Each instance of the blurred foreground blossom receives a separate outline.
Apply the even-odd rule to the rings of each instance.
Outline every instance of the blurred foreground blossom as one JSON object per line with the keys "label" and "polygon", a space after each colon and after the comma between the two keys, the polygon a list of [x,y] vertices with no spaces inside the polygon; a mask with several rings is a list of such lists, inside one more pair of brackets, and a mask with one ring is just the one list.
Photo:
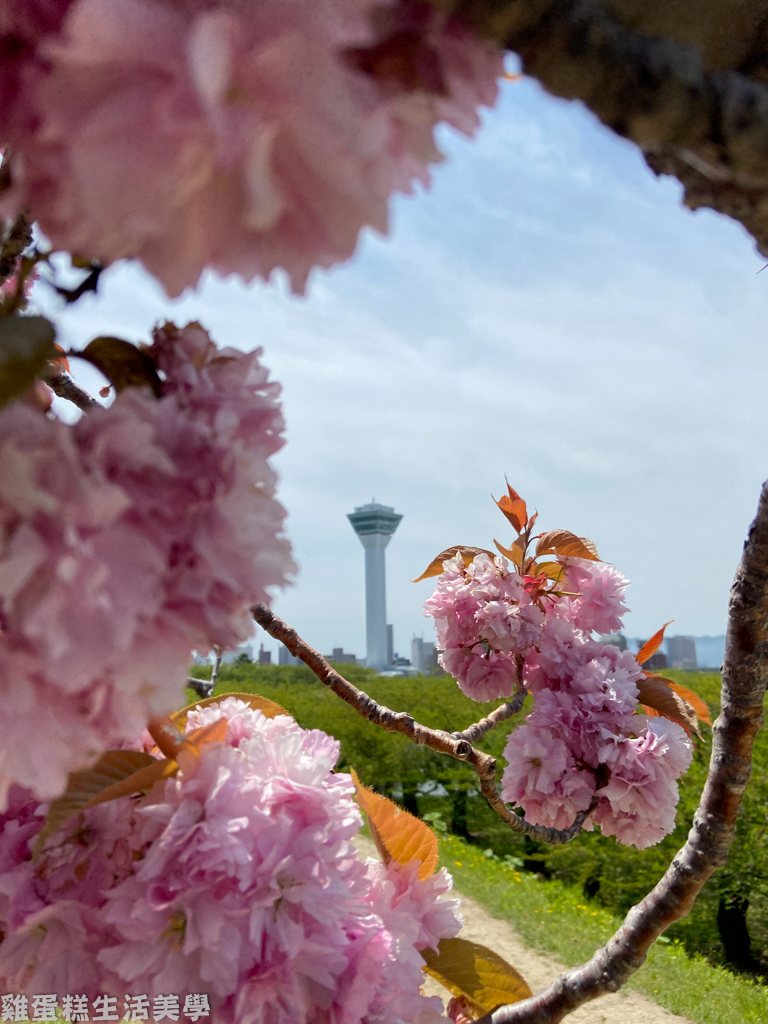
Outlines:
{"label": "blurred foreground blossom", "polygon": [[387,231],[387,203],[394,190],[410,192],[415,181],[429,183],[428,164],[440,159],[433,132],[440,121],[470,135],[479,127],[477,107],[495,103],[502,51],[420,0],[264,0],[256,4],[240,0],[61,0],[50,18],[31,20],[18,2],[7,19],[26,40],[15,85],[0,119],[1,142],[13,151],[13,189],[5,196],[5,212],[27,209],[56,247],[106,262],[125,257],[139,258],[173,296],[196,283],[205,267],[251,279],[283,268],[300,291],[313,265],[327,267],[352,255],[362,226]]}
{"label": "blurred foreground blossom", "polygon": [[294,567],[282,530],[285,512],[275,498],[275,475],[268,460],[282,445],[283,418],[277,399],[279,389],[259,361],[260,351],[218,350],[198,324],[179,329],[169,324],[158,329],[147,352],[164,379],[159,399],[147,388],[126,388],[108,409],[96,408],[71,427],[17,402],[0,413],[0,692],[0,807],[11,781],[29,786],[39,798],[52,798],[62,791],[69,772],[87,766],[106,747],[135,739],[151,717],[179,705],[192,652],[235,646],[253,632],[249,609],[255,601],[269,601],[268,587],[283,584]]}

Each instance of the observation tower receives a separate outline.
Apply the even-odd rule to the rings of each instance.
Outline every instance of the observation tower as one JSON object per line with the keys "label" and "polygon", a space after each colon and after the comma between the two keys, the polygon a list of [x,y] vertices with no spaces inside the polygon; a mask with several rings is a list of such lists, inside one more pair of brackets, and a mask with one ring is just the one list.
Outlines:
{"label": "observation tower", "polygon": [[394,508],[373,502],[356,508],[354,512],[347,516],[365,549],[366,636],[366,666],[378,669],[388,668],[386,610],[385,549],[403,516],[395,513]]}

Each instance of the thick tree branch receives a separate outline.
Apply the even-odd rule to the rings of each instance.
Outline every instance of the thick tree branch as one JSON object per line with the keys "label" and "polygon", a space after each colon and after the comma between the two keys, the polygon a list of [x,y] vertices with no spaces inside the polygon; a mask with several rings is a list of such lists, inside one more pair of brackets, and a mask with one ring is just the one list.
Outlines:
{"label": "thick tree branch", "polygon": [[715,724],[710,770],[689,837],[656,887],[631,911],[618,931],[586,964],[565,972],[544,991],[522,1002],[503,1007],[481,1019],[487,1024],[556,1024],[577,1007],[605,993],[618,990],[643,963],[650,947],[668,926],[688,914],[699,891],[714,871],[725,862],[741,800],[750,775],[753,740],[763,721],[763,703],[768,677],[768,482],[764,486],[731,592],[722,685],[722,711]]}
{"label": "thick tree branch", "polygon": [[678,3],[668,0],[476,0],[430,0],[434,5],[458,14],[520,56],[525,72],[539,79],[549,91],[559,96],[583,101],[612,131],[637,143],[655,172],[675,175],[684,185],[686,204],[692,208],[708,206],[741,222],[757,241],[759,250],[768,256],[768,35],[765,5],[757,0],[718,4],[700,0]]}
{"label": "thick tree branch", "polygon": [[[319,653],[304,642],[296,631],[264,605],[256,605],[252,610],[253,618],[265,631],[285,645],[290,652],[304,662],[324,684],[365,718],[387,731],[400,733],[418,745],[422,745],[466,763],[475,770],[483,794],[491,807],[516,833],[527,835],[553,845],[566,843],[579,834],[585,821],[597,806],[597,797],[587,810],[578,814],[573,824],[567,829],[559,830],[531,824],[508,808],[502,800],[495,783],[497,763],[495,758],[478,750],[463,736],[429,728],[415,721],[412,715],[404,712],[396,712],[378,703],[339,674]],[[498,717],[494,725],[510,715],[505,714]]]}

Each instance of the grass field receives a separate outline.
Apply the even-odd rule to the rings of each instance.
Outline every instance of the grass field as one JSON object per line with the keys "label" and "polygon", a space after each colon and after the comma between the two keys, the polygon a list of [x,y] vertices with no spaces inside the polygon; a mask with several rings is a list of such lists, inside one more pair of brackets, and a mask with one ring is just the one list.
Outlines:
{"label": "grass field", "polygon": [[[580,891],[556,881],[542,881],[534,875],[516,869],[453,836],[447,835],[440,838],[441,863],[453,874],[457,890],[473,898],[494,916],[509,921],[529,947],[557,955],[568,967],[584,962],[606,941],[621,922],[606,909],[585,900]],[[629,986],[644,993],[659,1004],[700,1024],[765,1024],[768,1020],[768,990],[760,984],[711,965],[701,956],[690,957],[679,943],[667,942],[663,940],[652,949],[645,965],[631,979]]]}

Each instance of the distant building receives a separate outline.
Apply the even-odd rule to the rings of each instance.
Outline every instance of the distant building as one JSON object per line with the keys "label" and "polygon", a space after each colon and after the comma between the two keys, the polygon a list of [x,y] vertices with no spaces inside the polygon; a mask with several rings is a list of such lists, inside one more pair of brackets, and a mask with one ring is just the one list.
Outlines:
{"label": "distant building", "polygon": [[427,674],[437,667],[437,652],[434,643],[425,641],[420,637],[414,636],[411,641],[411,665],[420,672]]}
{"label": "distant building", "polygon": [[356,664],[358,663],[356,655],[345,651],[342,647],[334,647],[331,654],[325,655],[326,661],[342,664]]}
{"label": "distant building", "polygon": [[719,671],[725,657],[725,634],[716,636],[693,637],[696,645],[697,663],[700,668],[707,668]]}
{"label": "distant building", "polygon": [[385,549],[402,518],[393,508],[373,502],[356,508],[348,517],[365,550],[366,636],[366,666],[377,669],[386,668],[389,663],[386,616]]}
{"label": "distant building", "polygon": [[670,667],[687,671],[696,671],[698,667],[696,645],[693,638],[684,636],[667,637],[666,644],[667,655]]}
{"label": "distant building", "polygon": [[390,666],[394,664],[395,657],[394,650],[393,624],[387,624],[387,665]]}
{"label": "distant building", "polygon": [[626,636],[620,632],[608,635],[604,635],[600,637],[600,642],[605,645],[615,646],[622,651],[628,651],[628,644]]}
{"label": "distant building", "polygon": [[301,664],[300,659],[291,655],[290,651],[283,645],[281,643],[278,653],[278,662],[279,666],[293,666]]}
{"label": "distant building", "polygon": [[267,666],[271,665],[271,651],[265,649],[262,643],[258,653],[258,666]]}

